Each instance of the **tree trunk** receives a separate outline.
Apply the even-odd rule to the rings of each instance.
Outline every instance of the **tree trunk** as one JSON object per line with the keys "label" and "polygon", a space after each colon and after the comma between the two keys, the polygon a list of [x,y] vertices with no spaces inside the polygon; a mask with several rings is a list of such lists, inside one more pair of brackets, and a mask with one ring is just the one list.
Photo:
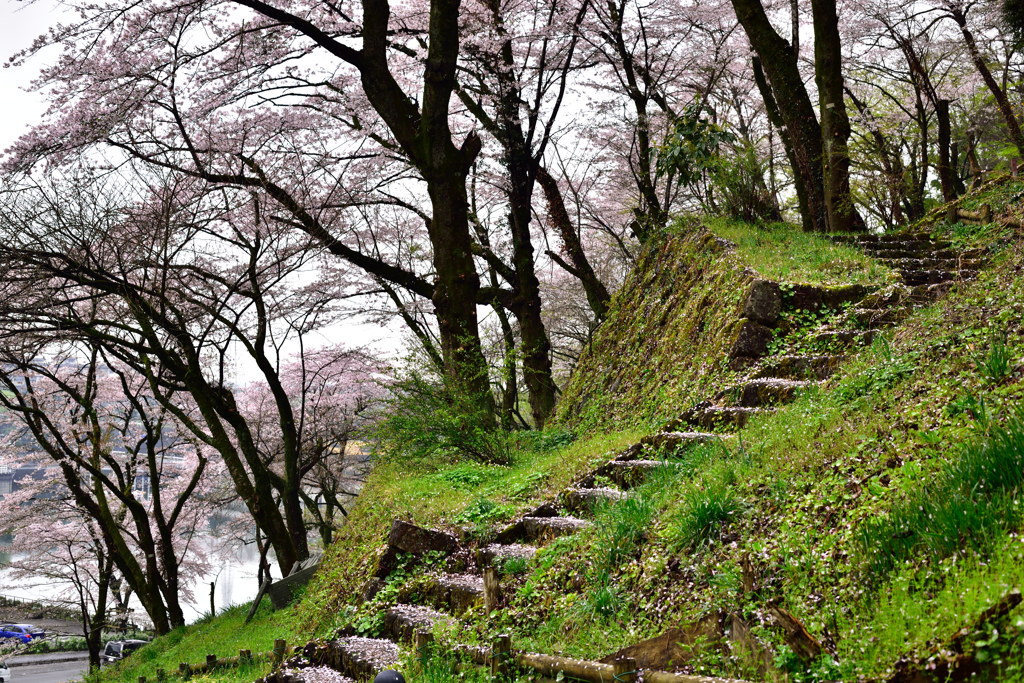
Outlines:
{"label": "tree trunk", "polygon": [[938,161],[936,168],[939,178],[944,201],[949,202],[955,200],[957,196],[956,186],[953,175],[953,169],[951,155],[951,126],[949,110],[950,101],[945,99],[939,99],[936,103]]}
{"label": "tree trunk", "polygon": [[805,182],[805,176],[796,172],[799,163],[799,158],[775,97],[765,75],[760,59],[755,56],[752,60],[754,78],[765,104],[766,112],[770,122],[779,132],[783,147],[793,173],[794,188],[797,197],[802,226],[805,231],[812,231],[816,230],[812,212],[810,208],[809,190]]}
{"label": "tree trunk", "polygon": [[436,286],[433,298],[447,379],[485,422],[493,421],[495,408],[486,365],[479,337],[476,304],[480,284],[472,254],[469,228],[465,170],[454,163],[447,165],[438,159],[437,167],[428,177],[427,187],[432,207],[432,218],[428,231],[434,252],[433,260],[436,271]]}
{"label": "tree trunk", "polygon": [[736,14],[760,62],[765,77],[764,81],[770,88],[779,120],[784,126],[784,142],[788,140],[787,153],[791,162],[798,193],[803,186],[801,205],[804,228],[825,233],[828,229],[827,211],[824,192],[822,132],[799,71],[796,57],[790,44],[778,34],[769,20],[760,0],[731,0]]}
{"label": "tree trunk", "polygon": [[556,390],[552,374],[550,341],[541,316],[542,308],[539,282],[535,272],[534,260],[535,256],[530,234],[530,222],[532,215],[532,196],[535,183],[533,169],[536,165],[511,112],[501,117],[505,120],[504,128],[513,138],[505,148],[511,186],[510,197],[510,222],[512,242],[512,257],[516,280],[514,303],[512,310],[519,324],[522,343],[521,350],[524,382],[527,387],[531,412],[535,428],[542,429],[554,410]]}
{"label": "tree trunk", "polygon": [[815,79],[818,87],[823,149],[824,189],[829,231],[838,232],[866,231],[866,225],[857,211],[852,199],[849,174],[850,164],[848,143],[851,131],[845,104],[841,52],[841,46],[835,0],[811,0],[814,28]]}

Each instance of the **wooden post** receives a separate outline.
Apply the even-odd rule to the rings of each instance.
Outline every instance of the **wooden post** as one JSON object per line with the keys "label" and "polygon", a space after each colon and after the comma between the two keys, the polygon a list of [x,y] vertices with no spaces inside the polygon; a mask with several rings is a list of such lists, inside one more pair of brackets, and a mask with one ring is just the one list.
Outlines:
{"label": "wooden post", "polygon": [[287,642],[283,639],[275,639],[273,647],[273,661],[280,663],[284,660],[285,654],[287,650]]}
{"label": "wooden post", "polygon": [[189,664],[185,662],[181,662],[178,669],[180,675],[182,679],[188,679],[190,675],[190,668]]}
{"label": "wooden post", "polygon": [[247,649],[239,649],[239,663],[246,663],[251,662],[252,658],[251,650]]}
{"label": "wooden post", "polygon": [[635,659],[626,657],[613,660],[613,679],[615,683],[635,683],[638,679],[638,673]]}
{"label": "wooden post", "polygon": [[217,661],[217,654],[206,654],[206,664],[208,671],[216,667]]}
{"label": "wooden post", "polygon": [[508,675],[510,670],[511,646],[511,641],[510,636],[502,634],[498,636],[492,644],[491,653],[491,672],[493,677],[504,677]]}
{"label": "wooden post", "polygon": [[139,676],[138,679],[138,683],[146,683],[146,679],[147,680],[145,676]]}
{"label": "wooden post", "polygon": [[987,204],[983,204],[980,209],[981,221],[983,223],[990,223],[992,220],[992,210],[991,205]]}
{"label": "wooden post", "polygon": [[157,682],[163,683],[166,679],[166,673],[165,669],[161,668],[157,668],[156,670]]}
{"label": "wooden post", "polygon": [[500,582],[497,569],[492,566],[489,566],[484,569],[483,577],[484,587],[484,605],[487,612],[497,609],[501,602],[501,595]]}
{"label": "wooden post", "polygon": [[1019,159],[1015,157],[1010,159],[1011,174],[1013,177],[1017,177],[1019,168]]}
{"label": "wooden post", "polygon": [[954,204],[950,204],[947,209],[947,213],[946,218],[947,223],[952,224],[957,223],[959,219],[958,211],[958,207]]}
{"label": "wooden post", "polygon": [[417,656],[421,661],[424,660],[430,648],[434,641],[434,637],[431,632],[424,630],[417,630],[414,635],[414,643]]}

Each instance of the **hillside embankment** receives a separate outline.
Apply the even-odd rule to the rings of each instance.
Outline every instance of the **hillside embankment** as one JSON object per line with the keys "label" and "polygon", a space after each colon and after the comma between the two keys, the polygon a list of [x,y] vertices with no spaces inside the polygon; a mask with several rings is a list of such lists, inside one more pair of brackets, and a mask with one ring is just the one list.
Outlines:
{"label": "hillside embankment", "polygon": [[[380,463],[315,579],[295,605],[242,626],[235,612],[154,644],[134,663],[104,677],[131,681],[160,665],[170,670],[200,648],[247,646],[266,651],[275,635],[292,643],[321,638],[305,658],[362,677],[383,666],[398,666],[416,681],[489,680],[490,672],[459,665],[474,661],[527,663],[531,656],[568,658],[593,662],[600,677],[619,661],[631,661],[652,680],[662,674],[772,681],[870,680],[874,681],[1021,680],[1024,676],[1024,616],[1018,589],[1024,581],[1021,498],[1024,468],[1024,249],[1018,228],[1024,185],[1007,178],[961,201],[964,221],[944,209],[898,235],[829,239],[778,226],[683,223],[643,255],[565,390],[557,427],[523,445],[510,468],[463,461],[425,462],[392,457]],[[214,675],[214,679],[250,680],[270,665]],[[508,634],[513,652],[497,659],[489,649]],[[525,680],[537,669],[509,666],[503,676]],[[635,671],[617,671],[616,680],[630,680]]]}

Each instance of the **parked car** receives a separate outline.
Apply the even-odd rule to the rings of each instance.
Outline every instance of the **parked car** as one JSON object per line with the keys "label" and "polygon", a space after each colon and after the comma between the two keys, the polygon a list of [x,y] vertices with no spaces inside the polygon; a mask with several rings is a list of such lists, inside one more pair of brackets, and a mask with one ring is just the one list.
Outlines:
{"label": "parked car", "polygon": [[0,640],[13,638],[23,643],[28,643],[34,638],[41,638],[45,636],[45,632],[29,624],[6,624],[0,626]]}
{"label": "parked car", "polygon": [[102,662],[107,664],[116,663],[144,645],[149,641],[129,639],[131,640],[111,641],[106,644],[102,658]]}
{"label": "parked car", "polygon": [[0,660],[0,683],[8,683],[11,679],[10,672],[6,662]]}

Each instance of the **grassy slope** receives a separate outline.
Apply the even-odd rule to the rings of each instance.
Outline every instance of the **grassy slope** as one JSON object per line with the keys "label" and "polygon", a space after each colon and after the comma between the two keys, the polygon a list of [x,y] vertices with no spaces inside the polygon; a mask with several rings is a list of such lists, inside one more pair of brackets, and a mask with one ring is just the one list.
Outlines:
{"label": "grassy slope", "polygon": [[[779,600],[838,653],[838,662],[791,679],[881,677],[900,655],[924,652],[929,641],[947,638],[1024,578],[1024,545],[1014,536],[997,531],[977,550],[931,561],[923,554],[881,577],[871,577],[871,552],[858,540],[867,520],[884,518],[893,505],[933,479],[979,431],[964,399],[979,396],[996,415],[1019,401],[1024,310],[1024,248],[1011,244],[978,281],[954,291],[947,299],[918,313],[889,338],[862,353],[825,387],[746,429],[740,446],[681,454],[683,473],[664,472],[625,504],[604,511],[593,531],[552,545],[525,571],[506,579],[516,594],[507,610],[474,623],[456,638],[465,642],[509,630],[519,646],[594,657],[714,610],[744,614],[760,637],[784,653],[778,633],[761,622],[768,599]],[[207,651],[229,656],[242,647],[264,651],[274,637],[328,636],[338,626],[354,622],[371,631],[374,606],[355,608],[391,519],[399,515],[426,524],[500,522],[551,494],[613,450],[634,441],[640,432],[606,432],[617,424],[652,425],[702,397],[712,380],[729,377],[712,366],[685,363],[684,337],[618,359],[626,366],[662,364],[656,374],[622,375],[623,393],[592,383],[589,414],[575,420],[601,434],[548,452],[524,452],[511,468],[490,468],[462,463],[433,467],[420,463],[389,463],[380,467],[329,554],[326,566],[294,608],[274,615],[264,610],[252,625],[242,629],[237,611],[168,637],[102,677],[126,681],[205,656]],[[769,233],[717,222],[711,228],[737,243],[736,257],[704,271],[703,300],[727,307],[735,303],[717,287],[735,281],[744,258],[762,260],[755,266],[766,274],[831,283],[839,278],[822,266],[830,248],[826,241],[774,228]],[[626,311],[638,312],[644,324],[650,324],[659,299],[639,288],[628,306],[629,283],[618,298],[618,333],[637,340],[672,336],[671,323],[644,329],[624,318]],[[993,329],[1006,334],[1017,374],[999,385],[987,384],[977,361],[990,350]],[[696,671],[753,676],[748,664],[706,652],[693,664]],[[1000,230],[953,225],[948,234],[964,246],[998,239]],[[1020,660],[1013,628],[1009,635],[978,640],[1008,661]],[[857,278],[887,278],[870,264],[848,256]],[[631,394],[631,383],[650,379],[646,389],[670,382],[671,393]],[[679,269],[661,268],[662,294],[681,280]],[[741,593],[743,563],[754,567],[755,592]],[[989,193],[1009,204],[1022,188],[1004,184]],[[253,680],[262,669],[214,676],[217,680]],[[770,268],[802,252],[811,255],[772,274]],[[665,308],[687,307],[688,300],[668,301]],[[630,399],[642,419],[627,414]],[[714,340],[697,350],[714,350]]]}
{"label": "grassy slope", "polygon": [[[901,656],[924,655],[927,643],[945,641],[1024,579],[1024,543],[1014,534],[1019,525],[1015,509],[1000,509],[1002,528],[990,525],[972,548],[945,555],[924,542],[885,576],[876,572],[877,537],[862,541],[867,521],[884,517],[901,500],[939,501],[944,467],[959,460],[964,444],[983,437],[983,426],[970,413],[971,400],[984,403],[997,422],[1011,413],[1023,395],[1024,250],[1018,240],[1002,246],[993,266],[976,281],[957,288],[947,299],[917,313],[908,323],[860,354],[828,386],[751,425],[731,450],[685,454],[692,467],[638,493],[634,511],[610,512],[593,532],[559,545],[523,583],[508,623],[526,625],[519,636],[540,649],[560,649],[586,658],[604,655],[617,646],[713,611],[733,611],[761,624],[769,600],[779,600],[819,638],[836,646],[838,663],[823,663],[808,677],[881,678]],[[976,641],[1007,662],[1002,678],[1017,679],[1023,658],[1016,629],[1007,635],[981,634]],[[995,242],[1007,232],[999,228],[958,225],[936,231],[965,245]],[[696,666],[704,672],[757,677],[748,665],[709,653]],[[995,384],[985,376],[1001,334],[1012,375]],[[595,568],[612,550],[626,556],[610,573]],[[755,592],[740,591],[745,560],[754,567]],[[755,625],[755,632],[784,654],[777,631]],[[994,187],[997,196],[1017,196],[1021,187]],[[1024,612],[1010,624],[1024,624]],[[632,538],[623,528],[641,531]]]}
{"label": "grassy slope", "polygon": [[237,655],[240,649],[249,649],[254,655],[254,663],[238,668],[220,670],[190,678],[194,681],[253,681],[271,671],[269,661],[257,655],[271,651],[275,639],[283,638],[291,642],[298,642],[297,622],[291,608],[274,613],[269,609],[269,599],[261,607],[255,619],[249,625],[243,624],[249,605],[230,608],[212,619],[207,619],[172,632],[148,645],[116,665],[102,668],[101,680],[111,682],[136,683],[140,675],[156,681],[157,669],[176,672],[180,663],[201,664],[209,653],[222,657]]}

